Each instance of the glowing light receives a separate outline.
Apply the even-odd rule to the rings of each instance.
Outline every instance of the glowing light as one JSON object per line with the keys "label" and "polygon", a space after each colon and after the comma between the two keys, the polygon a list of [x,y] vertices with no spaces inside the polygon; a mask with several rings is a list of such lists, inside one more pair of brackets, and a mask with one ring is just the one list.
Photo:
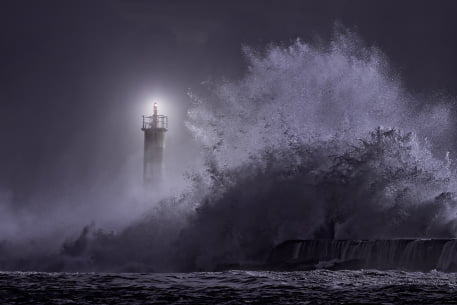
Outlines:
{"label": "glowing light", "polygon": [[157,112],[158,108],[159,100],[156,98],[154,98],[149,100],[149,107],[147,108],[151,109],[152,107],[152,113]]}
{"label": "glowing light", "polygon": [[150,116],[154,114],[154,112],[158,113],[160,115],[169,115],[172,109],[171,101],[168,98],[160,96],[149,96],[151,95],[143,97],[142,99],[142,103],[141,114],[143,115]]}

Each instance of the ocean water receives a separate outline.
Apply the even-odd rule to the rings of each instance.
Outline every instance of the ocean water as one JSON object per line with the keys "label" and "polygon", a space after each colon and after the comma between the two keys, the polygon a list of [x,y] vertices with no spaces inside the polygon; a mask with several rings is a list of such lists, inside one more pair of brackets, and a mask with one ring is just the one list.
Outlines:
{"label": "ocean water", "polygon": [[47,273],[25,272],[0,272],[0,304],[6,304],[355,304],[457,304],[457,275],[453,273],[444,273],[438,272],[420,273],[397,271],[380,271],[370,270],[348,271],[336,271],[316,270],[303,272],[279,272],[235,271],[219,272],[142,274],[138,273],[113,274],[89,273]]}

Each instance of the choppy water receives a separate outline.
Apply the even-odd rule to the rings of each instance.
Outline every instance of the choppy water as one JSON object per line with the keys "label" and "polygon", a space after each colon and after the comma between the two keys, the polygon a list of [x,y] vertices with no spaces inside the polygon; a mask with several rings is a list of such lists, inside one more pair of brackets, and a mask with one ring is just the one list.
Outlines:
{"label": "choppy water", "polygon": [[384,272],[371,270],[357,271],[330,271],[320,270],[305,272],[269,272],[235,271],[206,273],[120,274],[7,272],[0,273],[0,296],[1,304],[343,304],[352,303],[375,304],[457,304],[457,274],[436,272],[424,273],[416,273],[397,271]]}

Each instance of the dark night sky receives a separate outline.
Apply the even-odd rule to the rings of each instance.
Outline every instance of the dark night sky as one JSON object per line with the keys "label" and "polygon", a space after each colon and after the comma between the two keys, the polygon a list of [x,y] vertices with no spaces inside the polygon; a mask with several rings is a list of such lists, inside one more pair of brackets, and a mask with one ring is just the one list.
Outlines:
{"label": "dark night sky", "polygon": [[[3,0],[0,4],[1,43],[0,48],[0,189],[11,190],[15,203],[27,202],[33,194],[77,190],[96,180],[104,180],[118,173],[130,155],[141,150],[140,119],[137,112],[139,101],[148,92],[168,95],[181,110],[175,116],[180,122],[186,109],[186,90],[207,79],[239,76],[245,67],[241,49],[242,44],[261,48],[269,43],[286,43],[300,37],[306,40],[330,37],[335,21],[355,30],[369,44],[375,44],[389,57],[395,70],[400,72],[407,88],[418,93],[443,92],[457,96],[457,1],[366,1],[256,1],[147,1],[143,0],[39,1]],[[174,141],[185,141],[189,134],[176,134]]]}

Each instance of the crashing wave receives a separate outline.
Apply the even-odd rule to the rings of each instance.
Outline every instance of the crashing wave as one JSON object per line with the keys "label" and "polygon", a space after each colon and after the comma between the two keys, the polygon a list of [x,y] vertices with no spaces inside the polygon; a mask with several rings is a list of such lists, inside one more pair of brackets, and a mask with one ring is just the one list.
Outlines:
{"label": "crashing wave", "polygon": [[[272,46],[261,53],[251,49],[244,49],[250,66],[247,73],[241,80],[213,84],[206,93],[191,94],[194,104],[190,110],[187,125],[205,152],[205,167],[195,169],[189,176],[193,186],[188,192],[156,204],[147,216],[118,232],[108,233],[101,230],[87,229],[77,238],[64,244],[59,253],[47,256],[56,270],[125,270],[168,271],[213,270],[218,264],[226,262],[265,262],[272,247],[286,240],[329,239],[324,243],[335,243],[331,239],[342,239],[455,238],[457,231],[456,175],[451,157],[437,158],[436,153],[442,153],[453,129],[449,104],[440,100],[423,103],[406,92],[378,49],[366,46],[352,33],[337,33],[329,44],[317,47],[298,40],[290,46]],[[439,269],[447,270],[456,248],[455,244],[446,243],[441,250]],[[415,246],[424,243],[418,242],[402,250],[407,260],[422,252]],[[14,253],[0,262],[3,269],[13,268]],[[381,246],[379,242],[374,245],[381,255],[390,255],[391,245]],[[45,264],[35,263],[33,268],[38,269]]]}

